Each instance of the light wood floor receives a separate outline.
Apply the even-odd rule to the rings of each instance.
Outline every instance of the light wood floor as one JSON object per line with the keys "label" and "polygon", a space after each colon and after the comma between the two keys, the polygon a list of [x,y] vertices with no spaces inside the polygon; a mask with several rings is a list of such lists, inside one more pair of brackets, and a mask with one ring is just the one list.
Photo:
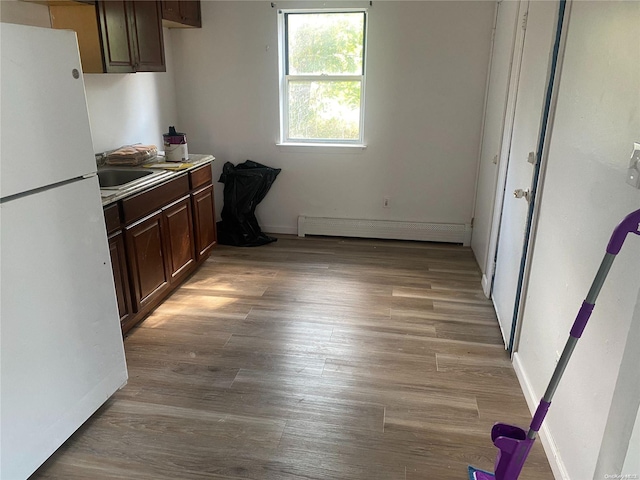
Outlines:
{"label": "light wood floor", "polygon": [[[479,271],[469,248],[427,243],[342,239],[281,237],[276,244],[252,249],[219,247],[199,271],[125,339],[129,384],[110,399],[33,477],[67,479],[336,479],[379,479],[466,480],[468,463],[491,471],[496,451],[488,435],[495,420],[527,426],[530,416],[504,346],[490,302],[481,294]],[[526,464],[521,480],[544,480],[554,478],[538,441]]]}

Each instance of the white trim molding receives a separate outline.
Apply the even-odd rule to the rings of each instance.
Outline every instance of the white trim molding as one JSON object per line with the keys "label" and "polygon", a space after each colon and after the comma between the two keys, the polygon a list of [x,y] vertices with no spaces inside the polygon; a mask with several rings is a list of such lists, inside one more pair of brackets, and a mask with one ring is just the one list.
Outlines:
{"label": "white trim molding", "polygon": [[[548,460],[555,479],[560,480],[571,480],[559,453],[558,448],[546,424],[543,424],[539,432],[540,440]],[[534,390],[525,372],[519,356],[516,351],[513,355],[513,366],[529,409],[532,414],[537,408],[540,399],[535,395]]]}
{"label": "white trim molding", "polygon": [[471,232],[471,224],[451,224],[419,222],[361,219],[334,218],[322,217],[298,216],[298,236],[315,235],[405,240],[430,241],[452,243],[460,243],[466,246],[470,246]]}

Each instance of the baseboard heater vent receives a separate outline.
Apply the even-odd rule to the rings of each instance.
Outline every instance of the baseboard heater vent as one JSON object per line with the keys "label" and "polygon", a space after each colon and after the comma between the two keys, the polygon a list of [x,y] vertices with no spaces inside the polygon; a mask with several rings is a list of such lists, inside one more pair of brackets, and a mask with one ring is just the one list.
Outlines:
{"label": "baseboard heater vent", "polygon": [[420,222],[334,218],[298,216],[298,236],[312,235],[335,236],[387,239],[443,242],[452,243],[460,243],[466,246],[470,246],[471,234],[471,224],[444,224]]}

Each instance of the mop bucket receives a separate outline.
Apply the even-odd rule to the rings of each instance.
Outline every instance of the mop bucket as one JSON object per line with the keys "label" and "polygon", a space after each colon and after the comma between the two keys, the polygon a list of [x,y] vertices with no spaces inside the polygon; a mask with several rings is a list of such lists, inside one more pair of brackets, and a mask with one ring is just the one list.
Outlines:
{"label": "mop bucket", "polygon": [[621,249],[629,233],[640,235],[640,209],[626,217],[615,229],[607,246],[606,253],[585,300],[582,305],[573,324],[569,337],[543,397],[535,413],[527,432],[519,427],[500,423],[494,425],[491,432],[491,439],[499,451],[497,455],[493,473],[484,471],[469,467],[469,480],[517,480],[549,408],[556,389],[579,338],[580,338],[595,306],[595,302],[598,296],[615,258]]}

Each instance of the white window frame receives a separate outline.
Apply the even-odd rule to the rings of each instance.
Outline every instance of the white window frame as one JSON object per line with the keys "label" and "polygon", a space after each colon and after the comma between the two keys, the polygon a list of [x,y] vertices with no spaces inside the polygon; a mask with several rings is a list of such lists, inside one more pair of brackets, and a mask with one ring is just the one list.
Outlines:
{"label": "white window frame", "polygon": [[[368,26],[368,8],[337,8],[325,9],[309,8],[307,9],[281,9],[278,13],[279,88],[280,137],[277,145],[312,146],[365,147],[364,140],[365,101],[367,60]],[[364,13],[363,52],[363,69],[361,75],[329,75],[325,74],[315,75],[287,75],[286,70],[287,55],[286,32],[286,24],[285,20],[286,14],[293,13],[317,14],[328,13],[355,13]],[[288,124],[289,112],[288,84],[290,80],[323,81],[360,80],[361,84],[360,100],[359,139],[310,139],[288,138],[289,128]]]}

